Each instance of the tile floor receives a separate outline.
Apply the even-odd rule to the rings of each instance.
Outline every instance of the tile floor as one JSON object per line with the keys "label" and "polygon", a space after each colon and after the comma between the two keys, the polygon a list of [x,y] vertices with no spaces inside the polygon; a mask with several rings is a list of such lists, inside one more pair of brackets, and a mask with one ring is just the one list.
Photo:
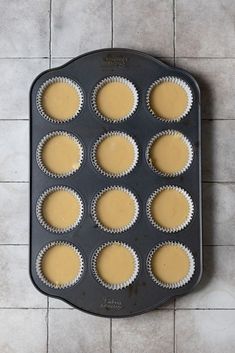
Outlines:
{"label": "tile floor", "polygon": [[[234,199],[235,185],[234,143],[235,129],[235,101],[234,97],[235,81],[235,29],[234,25],[235,9],[234,0],[196,0],[192,2],[185,0],[103,0],[99,1],[93,0],[38,0],[6,1],[0,0],[0,33],[0,126],[0,275],[1,279],[0,298],[0,353],[7,353],[101,353],[140,353],[184,353],[189,352],[212,353],[233,353],[235,349],[234,327],[235,323],[235,203]],[[191,71],[199,81],[202,90],[203,138],[204,241],[205,269],[203,279],[195,292],[172,302],[157,311],[130,319],[112,320],[90,316],[73,309],[59,301],[48,299],[35,290],[29,280],[28,266],[28,94],[30,83],[37,74],[48,67],[60,65],[69,58],[90,50],[115,46],[139,49],[160,57],[164,57],[166,61]]]}

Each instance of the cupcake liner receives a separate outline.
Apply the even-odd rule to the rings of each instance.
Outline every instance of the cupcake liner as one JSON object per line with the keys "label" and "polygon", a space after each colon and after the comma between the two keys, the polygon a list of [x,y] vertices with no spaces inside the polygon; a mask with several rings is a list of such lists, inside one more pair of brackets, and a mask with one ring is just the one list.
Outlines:
{"label": "cupcake liner", "polygon": [[[147,146],[146,153],[146,159],[149,166],[153,171],[162,176],[169,177],[175,177],[184,173],[190,166],[192,162],[193,158],[193,148],[191,143],[187,137],[180,132],[176,130],[170,130],[170,129],[161,132],[153,136],[149,142]],[[165,173],[159,170],[152,164],[150,156],[150,151],[153,144],[156,140],[162,136],[166,136],[164,135],[180,135],[183,141],[187,145],[189,153],[188,161],[186,165],[179,171],[174,173]]]}
{"label": "cupcake liner", "polygon": [[[135,167],[138,161],[139,155],[138,145],[137,144],[133,138],[129,135],[123,132],[117,131],[112,131],[102,135],[96,142],[93,147],[91,157],[92,162],[95,168],[103,175],[107,177],[114,178],[118,178],[126,175],[130,173]],[[135,155],[133,163],[127,170],[116,174],[107,172],[101,168],[97,161],[96,156],[97,149],[99,145],[106,138],[111,136],[122,136],[126,138],[133,146]]]}
{"label": "cupcake liner", "polygon": [[[80,112],[83,106],[84,98],[84,96],[81,87],[74,81],[66,77],[60,76],[56,76],[50,79],[49,79],[43,83],[39,89],[39,90],[36,97],[36,105],[38,110],[42,117],[43,117],[51,122],[56,123],[64,123],[70,121],[76,117]],[[42,97],[44,92],[46,88],[52,84],[58,82],[65,83],[71,85],[76,91],[80,98],[80,101],[79,106],[75,114],[69,118],[64,120],[58,120],[54,118],[49,116],[44,110],[42,104]]]}
{"label": "cupcake liner", "polygon": [[[41,249],[37,257],[36,262],[36,272],[41,281],[45,284],[51,288],[56,289],[64,289],[72,286],[76,284],[80,279],[83,273],[84,269],[84,261],[82,256],[80,252],[75,246],[70,243],[63,241],[55,241],[51,242]],[[46,277],[44,276],[41,265],[44,254],[52,247],[58,245],[65,245],[72,248],[76,253],[79,257],[80,261],[80,270],[76,277],[75,277],[72,281],[62,285],[56,285],[48,281]]]}
{"label": "cupcake liner", "polygon": [[[84,212],[84,208],[82,200],[78,193],[69,187],[63,186],[56,186],[48,189],[44,191],[42,195],[39,198],[37,202],[36,209],[36,215],[40,224],[48,231],[55,233],[63,233],[68,232],[75,228],[81,221]],[[44,220],[42,211],[43,205],[43,203],[47,196],[52,193],[60,190],[67,191],[74,195],[75,197],[78,201],[80,205],[80,214],[76,221],[75,220],[74,224],[66,228],[61,229],[59,228],[54,227],[50,225]]]}
{"label": "cupcake liner", "polygon": [[[98,248],[95,252],[92,258],[92,264],[91,262],[92,270],[93,274],[98,282],[103,286],[108,289],[115,290],[119,290],[127,287],[131,284],[133,283],[137,276],[138,275],[140,266],[139,259],[136,252],[130,246],[125,243],[117,241],[111,241],[106,243],[105,243]],[[96,264],[99,253],[106,247],[115,244],[121,245],[130,251],[130,252],[133,256],[135,264],[134,272],[130,278],[126,281],[122,283],[114,284],[110,284],[104,281],[99,275],[96,269]]]}
{"label": "cupcake liner", "polygon": [[[136,110],[138,105],[139,98],[137,90],[133,83],[127,79],[123,77],[119,76],[111,76],[104,79],[97,84],[94,89],[92,95],[91,101],[92,107],[96,114],[102,119],[108,122],[117,123],[123,122],[125,120],[132,116]],[[132,92],[134,99],[134,103],[132,108],[130,112],[125,116],[124,116],[120,119],[114,120],[116,119],[111,119],[103,115],[102,114],[99,110],[96,104],[96,100],[97,94],[100,89],[107,84],[114,82],[119,82],[124,84],[128,86]]]}
{"label": "cupcake liner", "polygon": [[[147,201],[146,208],[147,216],[152,225],[159,230],[168,233],[175,233],[182,230],[187,226],[188,226],[192,219],[194,211],[194,207],[192,199],[190,195],[183,189],[182,188],[177,186],[168,185],[159,188],[151,194]],[[164,190],[171,190],[169,189],[176,190],[184,195],[188,202],[189,206],[189,211],[187,219],[180,225],[174,228],[165,228],[161,226],[157,223],[156,222],[152,216],[151,211],[151,206],[152,202],[157,194]]]}
{"label": "cupcake liner", "polygon": [[[97,224],[100,229],[106,232],[113,234],[121,233],[131,228],[135,223],[138,217],[139,213],[139,205],[138,201],[136,197],[132,192],[125,188],[120,186],[111,186],[101,190],[95,197],[92,202],[91,210],[91,214],[94,221]],[[111,190],[118,190],[126,192],[132,199],[134,201],[135,205],[135,213],[131,222],[127,225],[123,227],[115,229],[110,229],[105,227],[99,220],[96,214],[96,206],[98,199],[106,192]]]}
{"label": "cupcake liner", "polygon": [[[83,147],[78,138],[71,134],[65,131],[54,131],[44,136],[39,143],[36,152],[36,160],[39,167],[44,173],[51,177],[59,178],[63,178],[72,175],[79,170],[83,161],[84,155],[84,151]],[[42,158],[42,154],[43,148],[47,141],[48,141],[55,136],[62,136],[60,135],[66,136],[72,139],[78,146],[80,150],[80,154],[79,167],[70,171],[71,172],[58,174],[49,171],[43,163]]]}
{"label": "cupcake liner", "polygon": [[[191,252],[187,247],[182,244],[178,242],[174,242],[169,241],[161,243],[153,248],[150,252],[147,259],[147,269],[150,276],[154,282],[162,287],[170,289],[174,289],[182,287],[190,281],[195,271],[195,261],[193,256]],[[184,278],[178,282],[171,283],[167,283],[163,282],[157,278],[155,276],[153,272],[152,271],[152,264],[151,266],[152,257],[156,251],[160,248],[166,245],[170,245],[177,246],[184,250],[188,256],[189,260],[189,271],[185,278]]]}
{"label": "cupcake liner", "polygon": [[[187,83],[181,79],[177,77],[171,76],[167,76],[159,79],[153,82],[149,88],[147,92],[146,100],[147,106],[152,115],[162,121],[167,122],[178,122],[188,114],[192,106],[193,100],[192,90],[191,89]],[[150,97],[152,89],[156,86],[162,83],[163,82],[170,82],[175,83],[182,87],[185,91],[187,95],[188,100],[186,108],[184,112],[176,118],[175,119],[171,119],[163,118],[159,116],[157,116],[151,107],[150,102]]]}

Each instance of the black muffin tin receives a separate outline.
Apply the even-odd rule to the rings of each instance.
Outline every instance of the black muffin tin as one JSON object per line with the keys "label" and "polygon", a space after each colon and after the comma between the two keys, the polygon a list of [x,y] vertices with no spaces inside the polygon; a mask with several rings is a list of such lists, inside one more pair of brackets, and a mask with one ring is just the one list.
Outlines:
{"label": "black muffin tin", "polygon": [[[103,49],[79,56],[61,67],[48,70],[39,75],[32,84],[30,96],[30,173],[30,272],[33,283],[41,292],[49,296],[61,299],[73,306],[89,313],[107,317],[122,317],[135,315],[155,309],[171,298],[190,292],[199,281],[202,271],[202,226],[201,203],[201,135],[200,112],[200,94],[198,85],[194,78],[183,70],[169,66],[151,56],[130,49]],[[66,241],[72,243],[79,249],[84,259],[85,268],[79,283],[65,289],[54,289],[49,287],[40,280],[36,272],[35,262],[39,251],[49,243],[55,241]],[[92,272],[91,261],[95,250],[103,244],[110,241],[119,241],[130,245],[136,252],[140,260],[140,270],[134,282],[126,288],[118,290],[106,289],[96,280]],[[104,188],[114,185],[120,185],[132,191],[138,198],[140,209],[138,220],[129,230],[118,234],[110,234],[99,229],[91,216],[91,205],[95,194]],[[150,249],[165,241],[177,241],[189,248],[195,258],[195,271],[191,280],[185,285],[177,289],[168,289],[161,287],[152,280],[147,270],[146,263]],[[84,203],[84,215],[80,224],[73,230],[62,234],[58,234],[47,231],[39,222],[36,215],[36,203],[41,194],[47,189],[54,186],[69,186],[80,194]],[[146,214],[146,201],[153,191],[165,185],[176,185],[186,190],[192,198],[194,205],[194,215],[189,225],[181,231],[174,233],[162,232],[152,226]],[[36,160],[36,149],[41,139],[47,134],[56,130],[67,131],[78,137],[84,148],[84,159],[81,168],[71,176],[63,178],[55,178],[47,176],[38,166]],[[114,130],[126,132],[134,138],[139,147],[139,160],[133,171],[128,175],[118,178],[109,178],[102,175],[95,169],[91,161],[92,146],[102,134]],[[148,142],[155,134],[168,129],[173,129],[181,132],[190,140],[194,153],[193,162],[186,172],[176,177],[165,177],[157,175],[147,164],[145,153]],[[36,106],[36,95],[41,85],[46,81],[56,76],[68,77],[78,83],[83,90],[84,102],[82,110],[73,120],[63,123],[52,123],[41,116]],[[124,121],[117,123],[106,122],[97,116],[91,106],[92,91],[99,81],[110,76],[121,76],[130,80],[137,89],[139,97],[138,106],[133,116]],[[156,118],[149,112],[146,102],[147,90],[154,81],[164,76],[175,76],[185,81],[192,89],[193,103],[189,113],[179,122],[165,122]]]}

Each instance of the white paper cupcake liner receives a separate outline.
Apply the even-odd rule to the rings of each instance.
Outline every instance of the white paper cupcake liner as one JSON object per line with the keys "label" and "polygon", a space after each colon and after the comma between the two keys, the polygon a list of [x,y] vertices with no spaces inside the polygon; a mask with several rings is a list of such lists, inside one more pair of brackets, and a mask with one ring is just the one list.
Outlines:
{"label": "white paper cupcake liner", "polygon": [[[51,122],[60,124],[63,123],[70,121],[76,117],[80,112],[83,106],[84,98],[83,92],[80,86],[74,81],[66,77],[60,76],[56,76],[50,79],[49,79],[43,83],[39,89],[39,90],[36,97],[36,105],[38,110],[42,117],[43,117]],[[46,88],[52,84],[57,82],[64,83],[71,85],[76,91],[80,99],[79,107],[78,108],[75,114],[70,117],[70,118],[62,120],[57,120],[57,119],[50,116],[45,112],[43,107],[42,104],[42,100],[43,94]]]}
{"label": "white paper cupcake liner", "polygon": [[[94,221],[98,226],[100,229],[106,232],[113,234],[121,233],[128,230],[129,229],[134,225],[138,217],[139,213],[139,205],[138,201],[136,197],[131,191],[126,188],[119,186],[111,186],[101,190],[95,197],[92,202],[91,210],[91,214]],[[96,206],[98,199],[106,192],[111,190],[118,190],[126,192],[131,198],[134,202],[135,206],[135,213],[133,217],[133,218],[129,224],[123,227],[113,229],[107,228],[100,222],[96,213]]]}
{"label": "white paper cupcake liner", "polygon": [[[160,188],[153,192],[147,201],[146,208],[147,216],[152,225],[159,230],[168,233],[173,233],[178,232],[182,230],[186,227],[188,226],[192,219],[193,218],[194,208],[193,202],[191,197],[185,190],[180,187],[171,185],[167,185],[167,186],[160,187]],[[185,221],[180,225],[176,227],[172,228],[166,228],[161,226],[156,222],[152,216],[151,210],[151,206],[152,202],[156,196],[157,195],[162,191],[164,191],[165,190],[175,190],[183,194],[186,199],[188,202],[189,208],[189,212],[187,217]]]}
{"label": "white paper cupcake liner", "polygon": [[[84,269],[84,261],[82,256],[80,252],[75,246],[70,243],[63,241],[53,241],[55,242],[51,242],[41,249],[37,257],[36,262],[36,272],[41,281],[45,284],[51,288],[56,289],[65,289],[74,285],[79,281],[83,273]],[[48,281],[48,279],[44,276],[43,271],[41,266],[43,257],[48,250],[52,247],[56,246],[58,245],[64,245],[69,247],[73,249],[78,256],[80,260],[80,268],[79,272],[75,278],[71,281],[65,284],[61,285],[56,285]]]}
{"label": "white paper cupcake liner", "polygon": [[[152,115],[162,121],[167,122],[178,122],[188,114],[192,106],[193,100],[192,90],[191,89],[187,83],[181,79],[177,77],[171,76],[167,76],[159,79],[153,82],[149,88],[147,92],[146,100],[147,106]],[[170,82],[175,83],[182,87],[185,91],[187,95],[188,100],[187,105],[184,112],[176,118],[175,119],[165,118],[161,117],[157,115],[156,114],[151,107],[150,101],[150,97],[152,89],[158,85],[162,83],[163,82]]]}
{"label": "white paper cupcake liner", "polygon": [[[134,282],[139,272],[140,265],[139,263],[139,259],[136,252],[130,246],[125,243],[117,241],[111,241],[106,243],[105,243],[97,249],[96,250],[92,258],[92,263],[91,265],[93,274],[98,282],[103,286],[108,289],[115,290],[119,290],[127,287]],[[131,277],[126,281],[122,283],[112,284],[110,284],[104,281],[99,275],[96,269],[96,264],[98,256],[103,249],[108,246],[113,244],[117,244],[122,246],[129,250],[133,257],[135,265],[134,266],[134,271]]]}
{"label": "white paper cupcake liner", "polygon": [[[133,138],[129,135],[123,132],[117,131],[112,131],[102,135],[96,142],[93,147],[91,157],[92,162],[95,168],[103,175],[107,177],[114,178],[118,178],[129,174],[135,167],[138,161],[139,155],[138,145],[137,144]],[[134,159],[132,164],[127,170],[120,173],[110,173],[104,170],[98,163],[96,156],[97,149],[101,142],[103,142],[106,138],[112,136],[121,136],[126,138],[132,145],[134,149],[134,155],[135,153]]]}
{"label": "white paper cupcake liner", "polygon": [[[54,233],[63,233],[68,232],[75,228],[81,221],[84,212],[84,208],[82,200],[78,193],[76,192],[72,189],[68,187],[64,186],[56,186],[48,189],[44,191],[42,195],[39,198],[37,202],[36,209],[36,215],[40,224],[47,230]],[[80,208],[80,212],[79,216],[75,222],[70,226],[66,228],[57,228],[52,226],[47,223],[43,216],[43,205],[44,201],[48,195],[56,191],[60,191],[61,190],[66,191],[71,193],[77,200],[79,202]]]}
{"label": "white paper cupcake liner", "polygon": [[[195,271],[195,261],[193,256],[191,252],[187,247],[182,244],[178,242],[174,242],[168,241],[160,244],[154,247],[150,252],[147,259],[147,269],[150,276],[155,283],[162,287],[170,289],[174,289],[182,287],[190,281]],[[170,245],[177,246],[184,250],[186,253],[188,257],[189,261],[189,270],[187,275],[183,279],[178,282],[171,283],[167,283],[163,282],[157,278],[156,277],[152,271],[152,264],[151,264],[153,256],[158,249],[166,245]]]}
{"label": "white paper cupcake liner", "polygon": [[[92,95],[91,101],[92,107],[96,114],[102,119],[108,122],[117,123],[123,122],[125,120],[131,117],[135,112],[137,108],[139,99],[137,90],[133,83],[127,79],[123,77],[119,76],[111,76],[104,79],[97,84],[94,89]],[[103,115],[99,110],[96,103],[96,100],[98,92],[101,88],[107,84],[114,82],[119,82],[124,84],[128,86],[132,92],[134,99],[134,103],[132,108],[130,112],[126,115],[119,119],[112,119]]]}
{"label": "white paper cupcake liner", "polygon": [[[36,152],[36,160],[39,167],[44,173],[51,177],[60,178],[62,178],[67,177],[72,175],[79,170],[83,161],[84,155],[84,151],[83,147],[78,138],[71,134],[65,131],[55,131],[53,132],[48,134],[43,137],[39,143]],[[78,145],[80,152],[80,154],[79,167],[70,171],[71,172],[58,174],[49,171],[43,163],[42,158],[42,154],[43,148],[48,141],[55,136],[66,136],[70,138]]]}
{"label": "white paper cupcake liner", "polygon": [[[146,153],[146,159],[149,166],[152,170],[162,176],[169,177],[175,177],[184,173],[190,166],[192,162],[193,158],[193,148],[191,143],[185,135],[184,135],[180,132],[176,130],[165,130],[153,136],[149,142],[147,146]],[[151,160],[150,155],[151,148],[154,142],[159,138],[166,135],[176,135],[180,136],[183,142],[187,145],[188,149],[188,161],[187,163],[181,170],[174,173],[165,173],[159,170],[153,165]]]}

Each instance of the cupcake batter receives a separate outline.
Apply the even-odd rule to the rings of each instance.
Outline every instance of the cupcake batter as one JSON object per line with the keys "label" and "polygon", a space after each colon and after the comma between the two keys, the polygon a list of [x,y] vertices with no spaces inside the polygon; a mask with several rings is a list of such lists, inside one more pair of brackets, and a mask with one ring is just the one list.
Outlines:
{"label": "cupcake batter", "polygon": [[187,165],[189,158],[189,147],[183,139],[183,134],[177,133],[173,135],[169,134],[163,135],[156,139],[151,146],[149,155],[150,159],[150,163],[159,171],[163,173],[173,174],[179,172]]}
{"label": "cupcake batter", "polygon": [[135,263],[134,258],[131,252],[127,248],[120,244],[111,244],[102,249],[97,258],[96,269],[99,276],[103,281],[109,284],[120,284],[125,282],[129,280],[133,274],[135,269]]}
{"label": "cupcake batter", "polygon": [[46,114],[50,117],[56,120],[61,121],[65,121],[73,117],[76,113],[79,108],[80,104],[80,97],[77,91],[73,86],[68,83],[62,82],[55,82],[46,87],[42,95],[42,106]]}
{"label": "cupcake batter", "polygon": [[58,175],[71,173],[72,172],[80,167],[81,153],[80,147],[78,143],[72,138],[67,135],[56,135],[47,140],[42,149],[42,161],[47,170],[53,173]]}
{"label": "cupcake batter", "polygon": [[97,148],[96,155],[96,159],[99,166],[106,172],[110,174],[115,175],[127,172],[133,165],[135,158],[135,152],[133,144],[126,137],[122,135],[114,135],[104,138],[100,143]]}
{"label": "cupcake batter", "polygon": [[156,85],[152,90],[150,94],[150,105],[152,109],[156,116],[167,119],[172,120],[179,118],[185,111],[187,107],[188,99],[187,94],[184,88],[182,88],[179,84],[172,82],[163,82]]}
{"label": "cupcake batter", "polygon": [[73,248],[67,245],[57,245],[53,246],[49,248],[43,256],[41,266],[42,272],[46,279],[52,284],[58,286],[64,285],[68,284],[75,279],[80,272],[81,265],[80,258]]}
{"label": "cupcake batter", "polygon": [[81,209],[80,203],[76,197],[70,192],[66,190],[58,190],[49,194],[45,199],[43,203],[42,209],[42,213],[43,217],[47,224],[55,228],[62,230],[74,225],[80,215]]}
{"label": "cupcake batter", "polygon": [[104,192],[100,197],[97,202],[96,207],[96,214],[99,221],[105,228],[112,230],[119,229],[123,227],[128,226],[132,221],[135,215],[136,207],[135,202],[132,198],[126,191],[113,189],[114,190],[109,190]]}
{"label": "cupcake batter", "polygon": [[121,120],[132,111],[134,104],[134,96],[130,88],[126,84],[119,82],[109,82],[99,89],[96,99],[96,104],[98,109],[101,114],[109,119],[114,120]]}
{"label": "cupcake batter", "polygon": [[171,284],[176,283],[183,279],[189,274],[190,264],[188,255],[184,249],[177,245],[171,244],[167,245],[164,245],[158,249],[156,251],[153,255],[151,262],[152,271],[155,277],[162,282],[167,284]]}
{"label": "cupcake batter", "polygon": [[160,193],[156,195],[152,202],[151,207],[151,214],[155,222],[159,225],[164,228],[169,229],[175,228],[180,226],[187,220],[189,213],[189,202],[183,194],[177,190],[173,189],[164,189]]}

